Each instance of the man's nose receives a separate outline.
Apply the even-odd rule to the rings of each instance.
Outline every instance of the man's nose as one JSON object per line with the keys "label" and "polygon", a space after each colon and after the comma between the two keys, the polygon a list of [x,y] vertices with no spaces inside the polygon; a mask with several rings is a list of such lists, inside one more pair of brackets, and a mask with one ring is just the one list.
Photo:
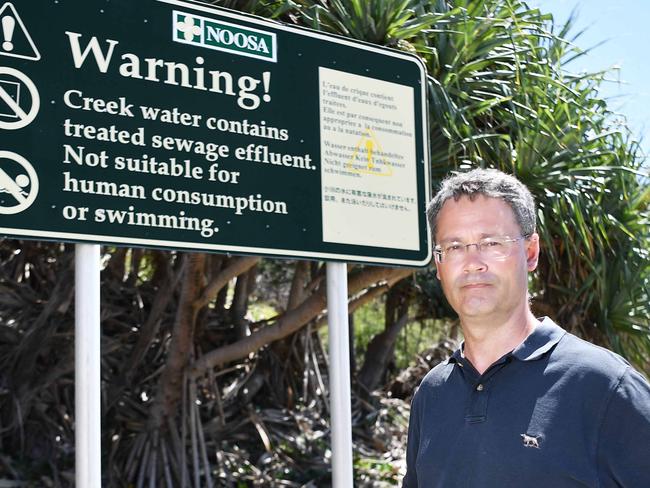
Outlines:
{"label": "man's nose", "polygon": [[479,243],[473,243],[471,244],[467,244],[465,248],[465,252],[463,257],[464,271],[469,272],[483,271],[487,270],[487,264],[482,255],[480,251]]}

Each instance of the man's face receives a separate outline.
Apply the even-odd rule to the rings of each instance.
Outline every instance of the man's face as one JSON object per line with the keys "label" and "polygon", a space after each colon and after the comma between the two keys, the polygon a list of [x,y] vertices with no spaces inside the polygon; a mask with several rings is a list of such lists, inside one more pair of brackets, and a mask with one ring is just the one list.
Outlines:
{"label": "man's face", "polygon": [[[504,321],[518,313],[524,313],[527,309],[527,274],[536,268],[539,251],[538,235],[534,234],[528,239],[509,243],[510,253],[507,257],[495,259],[486,257],[479,252],[477,246],[469,246],[458,260],[444,260],[437,263],[437,276],[440,280],[446,297],[461,319],[484,319],[494,321]],[[473,200],[464,195],[457,202],[452,198],[446,201],[438,215],[436,235],[436,244],[443,246],[452,242],[463,244],[476,243],[485,238],[506,236],[518,239],[522,234],[511,207],[502,200],[480,195]]]}

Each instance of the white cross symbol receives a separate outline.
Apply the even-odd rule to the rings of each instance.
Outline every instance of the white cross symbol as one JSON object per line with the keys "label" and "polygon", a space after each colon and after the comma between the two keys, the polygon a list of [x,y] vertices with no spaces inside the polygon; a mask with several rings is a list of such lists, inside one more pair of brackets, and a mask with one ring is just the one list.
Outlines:
{"label": "white cross symbol", "polygon": [[183,33],[185,41],[193,41],[195,36],[200,36],[201,32],[200,26],[194,24],[194,19],[190,16],[186,16],[183,21],[177,22],[177,29]]}

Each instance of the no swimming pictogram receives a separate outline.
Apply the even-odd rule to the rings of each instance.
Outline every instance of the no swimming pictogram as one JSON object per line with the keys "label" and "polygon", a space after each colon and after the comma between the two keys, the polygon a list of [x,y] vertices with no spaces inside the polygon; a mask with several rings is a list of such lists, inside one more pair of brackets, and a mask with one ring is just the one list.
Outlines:
{"label": "no swimming pictogram", "polygon": [[39,187],[38,177],[32,165],[23,157],[15,153],[8,151],[0,151],[0,214],[15,214],[21,212],[29,207],[34,201],[37,195]]}

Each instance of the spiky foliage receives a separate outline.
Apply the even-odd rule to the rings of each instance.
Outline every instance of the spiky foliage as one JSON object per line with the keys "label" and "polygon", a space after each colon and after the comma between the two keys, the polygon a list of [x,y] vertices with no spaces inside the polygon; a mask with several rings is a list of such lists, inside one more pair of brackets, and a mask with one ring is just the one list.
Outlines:
{"label": "spiky foliage", "polygon": [[[439,13],[428,11],[429,2],[421,0],[328,0],[314,1],[310,0],[298,0],[297,4],[301,7],[302,20],[309,26],[315,29],[334,33],[355,39],[387,46],[397,46],[402,42],[413,47],[415,41],[419,40],[423,41],[422,35],[424,30],[440,19]],[[424,47],[424,42],[419,45]]]}

